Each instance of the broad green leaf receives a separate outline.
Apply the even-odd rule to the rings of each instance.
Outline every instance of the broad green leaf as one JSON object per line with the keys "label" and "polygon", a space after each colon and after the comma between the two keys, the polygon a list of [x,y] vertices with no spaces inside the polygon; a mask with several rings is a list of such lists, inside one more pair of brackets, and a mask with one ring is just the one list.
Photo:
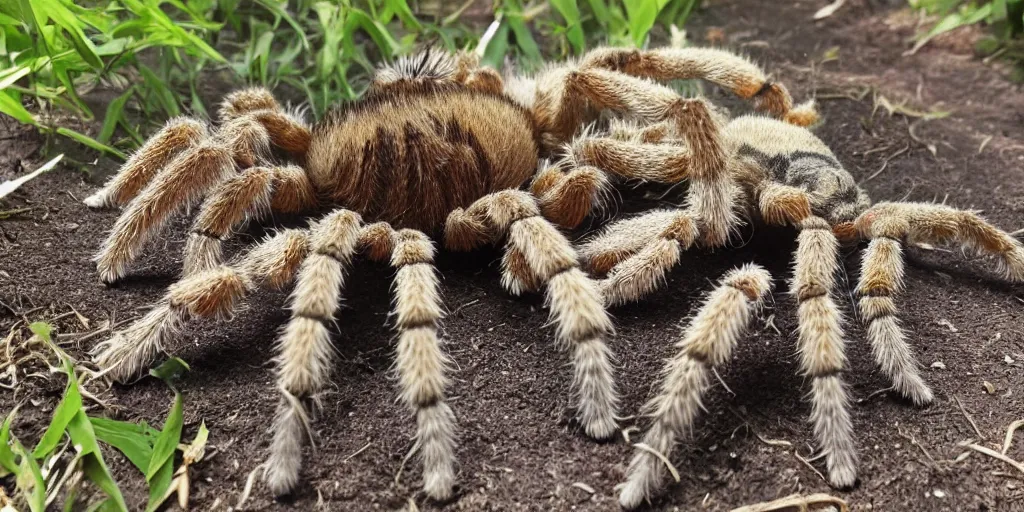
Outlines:
{"label": "broad green leaf", "polygon": [[52,343],[52,338],[53,326],[46,322],[34,322],[28,326],[30,331],[37,336],[47,344]]}
{"label": "broad green leaf", "polygon": [[611,15],[608,7],[604,0],[588,0],[591,10],[599,24],[603,27],[607,27],[611,21]]}
{"label": "broad green leaf", "polygon": [[507,20],[503,20],[493,37],[488,43],[481,60],[482,63],[495,68],[500,68],[507,53],[509,33],[510,29]]}
{"label": "broad green leaf", "polygon": [[1,477],[8,473],[17,474],[19,467],[15,460],[14,454],[10,445],[10,427],[19,407],[17,405],[7,416],[0,430],[0,468],[5,471],[0,474]]}
{"label": "broad green leaf", "polygon": [[661,10],[668,2],[668,0],[624,0],[623,2],[626,9],[629,25],[629,30],[633,43],[638,47],[642,47],[647,37],[648,33],[653,26],[658,14]]}
{"label": "broad green leaf", "polygon": [[53,418],[33,452],[33,456],[37,459],[42,459],[51,453],[57,447],[64,435],[65,430],[74,417],[83,407],[81,395],[76,385],[74,387],[69,381],[64,396],[54,412]]}
{"label": "broad green leaf", "polygon": [[[127,512],[127,506],[121,493],[102,457],[92,426],[83,409],[79,409],[77,413],[68,425],[68,432],[74,444],[81,447],[82,463],[82,469],[86,477],[99,487],[108,497],[112,498],[117,506],[113,509]],[[65,362],[69,372],[73,372],[69,362]],[[77,381],[74,385],[77,389]]]}
{"label": "broad green leaf", "polygon": [[119,450],[143,473],[148,469],[148,465],[153,453],[153,446],[159,432],[144,423],[135,423],[96,417],[89,417],[91,424],[98,440]]}
{"label": "broad green leaf", "polygon": [[153,454],[145,472],[147,481],[152,481],[165,463],[169,460],[173,463],[173,455],[180,441],[183,422],[183,405],[180,393],[175,393],[175,399],[167,419],[154,445]]}
{"label": "broad green leaf", "polygon": [[8,87],[12,84],[31,73],[31,69],[27,66],[22,66],[14,68],[10,68],[3,71],[3,77],[0,81],[0,90],[6,89]]}
{"label": "broad green leaf", "polygon": [[189,365],[183,360],[177,357],[171,357],[156,368],[150,370],[150,375],[164,381],[170,385],[172,381],[178,378],[190,369]]}
{"label": "broad green leaf", "polygon": [[63,127],[59,127],[54,131],[59,134],[67,137],[95,150],[107,153],[117,157],[123,160],[127,160],[127,155],[119,150],[107,145],[79,132]]}
{"label": "broad green leaf", "polygon": [[86,36],[81,26],[80,22],[76,16],[61,3],[55,0],[47,0],[39,3],[45,3],[48,16],[69,34],[72,43],[78,53],[86,63],[95,69],[101,69],[103,64],[94,45]]}
{"label": "broad green leaf", "polygon": [[20,456],[20,467],[17,472],[16,487],[21,490],[27,501],[32,512],[45,512],[46,491],[45,486],[45,482],[42,476],[41,470],[37,462],[24,446],[15,438],[13,448]]}
{"label": "broad green leaf", "polygon": [[992,4],[988,3],[976,8],[966,6],[957,12],[951,13],[944,17],[921,38],[916,43],[909,53],[914,53],[926,44],[932,39],[937,36],[963,26],[974,24],[984,19],[990,15],[992,11]]}
{"label": "broad green leaf", "polygon": [[385,4],[387,8],[396,14],[406,28],[414,32],[419,32],[424,28],[422,26],[410,8],[406,0],[385,0]]}
{"label": "broad green leaf", "polygon": [[[256,2],[275,15],[279,17],[292,27],[302,44],[302,46],[307,52],[310,51],[310,45],[303,28],[285,9],[281,4],[275,0],[256,0]],[[287,1],[284,5],[287,6]]]}
{"label": "broad green leaf", "polygon": [[[551,3],[565,20],[567,29],[567,37],[575,52],[578,54],[582,53],[585,47],[585,40],[580,19],[580,15],[577,3],[577,0],[551,0]],[[606,14],[607,9],[603,10]]]}
{"label": "broad green leaf", "polygon": [[173,465],[173,457],[170,457],[159,469],[153,477],[148,481],[149,487],[149,495],[145,512],[155,512],[170,496],[167,491],[170,487],[173,477],[174,470]]}
{"label": "broad green leaf", "polygon": [[13,97],[6,91],[0,91],[0,112],[9,116],[24,124],[28,124],[38,126],[38,123],[32,114],[23,106],[19,100]]}
{"label": "broad green leaf", "polygon": [[105,114],[102,127],[96,139],[103,144],[108,143],[113,134],[116,127],[122,118],[125,105],[135,92],[134,87],[131,87],[115,99],[109,104]]}
{"label": "broad green leaf", "polygon": [[517,44],[530,61],[535,64],[542,62],[543,57],[529,29],[520,17],[510,17],[506,19],[515,36]]}

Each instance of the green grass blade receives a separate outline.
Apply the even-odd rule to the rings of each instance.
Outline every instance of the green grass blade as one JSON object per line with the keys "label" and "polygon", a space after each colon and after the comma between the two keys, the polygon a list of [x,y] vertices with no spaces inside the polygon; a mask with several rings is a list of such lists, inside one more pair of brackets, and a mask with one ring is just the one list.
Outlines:
{"label": "green grass blade", "polygon": [[3,77],[0,81],[0,90],[5,89],[30,73],[31,73],[31,67],[27,66],[23,66],[2,70]]}
{"label": "green grass blade", "polygon": [[0,473],[0,476],[4,476],[7,474],[17,474],[19,470],[19,466],[15,460],[15,456],[9,443],[10,439],[10,427],[19,407],[17,405],[7,416],[0,430],[0,466],[6,473]]}
{"label": "green grass blade", "polygon": [[413,13],[408,4],[407,0],[386,0],[385,2],[386,8],[398,16],[404,26],[409,29],[415,32],[419,32],[423,30],[423,27]]}
{"label": "green grass blade", "polygon": [[668,2],[668,0],[624,0],[624,5],[626,9],[629,26],[630,36],[635,46],[639,47],[643,46],[649,32],[653,26],[658,14]]}
{"label": "green grass blade", "polygon": [[503,20],[493,37],[487,44],[482,57],[481,62],[497,69],[500,69],[508,50],[508,41],[509,27],[507,20]]}
{"label": "green grass blade", "polygon": [[174,403],[153,448],[153,454],[145,472],[147,481],[151,481],[169,460],[173,463],[173,455],[180,441],[183,422],[183,401],[180,393],[175,393]]}
{"label": "green grass blade", "polygon": [[79,132],[63,127],[58,127],[55,132],[71,139],[93,149],[113,155],[123,160],[127,160],[127,155],[119,150],[107,145]]}
{"label": "green grass blade", "polygon": [[183,360],[177,357],[171,357],[156,368],[150,370],[150,375],[165,381],[173,390],[172,382],[191,369],[189,365]]}
{"label": "green grass blade", "polygon": [[87,64],[95,69],[103,69],[103,63],[98,54],[95,46],[86,36],[79,21],[75,15],[57,0],[34,0],[40,7],[44,8],[49,17],[69,35],[72,44],[78,53]]}
{"label": "green grass blade", "polygon": [[[53,418],[33,452],[33,457],[41,459],[50,454],[57,446],[63,437],[65,430],[74,417],[82,408],[82,398],[72,371],[67,366],[70,372],[68,385],[65,390],[64,396],[54,412]],[[37,322],[30,325],[30,329],[45,342],[50,343],[50,334],[52,327],[42,322]]]}
{"label": "green grass blade", "polygon": [[131,87],[115,99],[109,104],[104,117],[104,121],[101,129],[96,139],[99,142],[105,144],[110,141],[116,127],[122,118],[125,105],[135,92],[134,87]]}
{"label": "green grass blade", "polygon": [[152,457],[154,441],[160,433],[144,423],[137,423],[121,421],[97,417],[89,417],[91,424],[98,440],[115,448],[120,451],[143,473],[148,469],[149,462]]}
{"label": "green grass blade", "polygon": [[262,6],[270,12],[284,20],[289,25],[293,28],[295,34],[301,42],[304,50],[310,52],[310,45],[304,29],[280,4],[274,0],[256,0],[256,3]]}
{"label": "green grass blade", "polygon": [[149,491],[146,512],[155,512],[170,496],[167,491],[170,487],[173,477],[173,457],[167,460],[160,468],[149,482]]}
{"label": "green grass blade", "polygon": [[516,43],[533,65],[538,65],[543,61],[543,57],[532,34],[521,17],[513,17],[511,16],[507,18],[508,25],[514,34],[516,39]]}
{"label": "green grass blade", "polygon": [[[127,506],[121,493],[102,457],[93,428],[83,409],[79,409],[73,419],[68,425],[68,432],[74,444],[81,447],[80,453],[83,457],[82,462],[82,469],[86,477],[99,487],[108,497],[112,498],[117,506],[114,510],[127,512]],[[73,369],[67,360],[65,364],[69,372],[73,375]],[[77,381],[72,377],[76,389]]]}
{"label": "green grass blade", "polygon": [[0,112],[9,116],[24,124],[39,126],[34,116],[23,106],[19,100],[12,96],[6,91],[0,91]]}
{"label": "green grass blade", "polygon": [[[567,37],[575,52],[578,54],[582,53],[585,47],[585,40],[582,28],[577,0],[551,0],[551,3],[565,20],[567,29]],[[604,9],[603,13],[607,14],[607,9]],[[639,0],[645,2],[654,0]]]}
{"label": "green grass blade", "polygon": [[16,483],[17,488],[22,492],[32,512],[45,512],[46,491],[45,484],[40,467],[34,458],[22,444],[15,438],[13,448],[20,456],[20,466]]}

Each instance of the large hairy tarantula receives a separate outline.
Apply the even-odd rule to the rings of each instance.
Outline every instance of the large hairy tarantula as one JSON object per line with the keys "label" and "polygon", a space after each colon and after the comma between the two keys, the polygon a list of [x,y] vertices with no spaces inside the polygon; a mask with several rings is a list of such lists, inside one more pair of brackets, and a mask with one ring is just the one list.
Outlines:
{"label": "large hairy tarantula", "polygon": [[[357,254],[395,266],[396,364],[402,400],[415,412],[425,492],[437,500],[450,497],[454,480],[454,416],[444,401],[447,360],[436,333],[442,310],[429,235],[440,235],[451,251],[507,240],[501,283],[514,294],[544,288],[559,339],[572,351],[579,420],[588,436],[605,439],[615,433],[618,402],[606,338],[614,329],[604,307],[637,299],[654,289],[689,246],[723,247],[744,216],[801,229],[792,287],[799,303],[801,368],[812,380],[812,421],[834,485],[852,485],[856,474],[856,456],[841,373],[845,363],[839,310],[832,299],[839,241],[870,240],[860,284],[860,305],[877,359],[898,390],[921,404],[932,399],[896,321],[893,294],[902,286],[902,245],[905,240],[954,241],[1000,256],[1011,279],[1024,279],[1024,250],[1016,240],[972,214],[937,205],[890,203],[873,206],[824,144],[803,127],[817,118],[810,103],[795,108],[788,93],[745,59],[713,49],[632,50],[604,48],[569,63],[550,66],[536,76],[503,78],[468,55],[423,54],[380,69],[364,99],[335,110],[311,129],[261,89],[243,90],[226,98],[216,133],[195,120],[177,119],[152,138],[88,204],[95,206],[129,204],[97,257],[101,278],[109,283],[125,275],[129,264],[172,215],[205,197],[186,246],[185,276],[150,313],[97,348],[97,361],[114,378],[123,379],[146,367],[184,319],[196,316],[228,317],[241,297],[259,285],[285,287],[295,278],[291,319],[278,340],[278,387],[281,393],[266,476],[272,491],[285,494],[298,483],[309,399],[324,387],[331,365],[329,330],[347,269]],[[653,422],[631,466],[619,500],[632,508],[655,491],[677,436],[693,423],[710,368],[726,361],[752,310],[772,286],[766,271],[749,265],[726,276],[691,325],[667,371],[661,393],[649,404]],[[602,202],[611,185],[609,177],[688,184],[686,209],[652,212],[614,223],[576,251],[555,226],[574,227]],[[284,230],[222,265],[220,242],[248,220],[274,212],[312,212],[338,207],[303,230]],[[728,122],[702,98],[685,98],[653,80],[703,78],[752,101],[763,116],[744,116]],[[621,115],[606,128],[586,129],[608,110]],[[607,277],[591,281],[580,264]],[[559,158],[554,166],[537,165],[545,157]],[[282,158],[297,165],[274,166]]]}
{"label": "large hairy tarantula", "polygon": [[[444,399],[448,361],[436,333],[442,310],[430,235],[443,235],[446,247],[459,251],[506,239],[503,282],[514,294],[544,285],[558,338],[572,351],[579,420],[589,436],[606,439],[615,433],[618,402],[606,336],[614,330],[597,283],[581,270],[576,251],[554,225],[571,227],[580,223],[609,185],[604,171],[588,165],[537,168],[540,158],[556,155],[565,143],[591,144],[584,128],[608,110],[659,123],[673,132],[697,135],[689,149],[678,146],[671,171],[649,166],[650,155],[623,155],[608,170],[628,178],[690,179],[693,205],[709,242],[724,243],[731,218],[730,176],[706,165],[704,133],[714,133],[712,109],[701,99],[686,99],[646,79],[706,79],[753,101],[759,111],[798,123],[814,117],[810,107],[794,108],[789,94],[748,61],[727,52],[710,49],[664,49],[645,51],[606,49],[590,53],[579,61],[550,66],[534,77],[503,78],[493,69],[479,67],[473,55],[426,52],[380,69],[362,100],[337,108],[311,128],[297,115],[283,110],[266,89],[248,89],[228,95],[219,112],[219,126],[212,133],[202,121],[176,118],[150,139],[87,204],[94,207],[127,205],[96,258],[101,279],[108,284],[126,275],[129,265],[175,214],[203,200],[185,248],[184,278],[170,287],[165,298],[144,317],[96,347],[96,361],[112,379],[124,380],[147,366],[185,320],[191,317],[228,317],[243,296],[259,286],[284,287],[295,281],[291,299],[292,317],[277,341],[278,385],[280,396],[265,480],[276,495],[290,492],[299,482],[302,446],[308,426],[307,402],[324,388],[333,361],[328,327],[334,319],[347,269],[359,253],[372,260],[387,260],[397,269],[394,284],[395,325],[398,335],[396,362],[401,398],[415,413],[425,492],[436,500],[450,497],[454,485],[455,418]],[[284,229],[224,265],[220,243],[242,224],[272,212],[314,212],[337,208],[311,222],[308,229]],[[619,142],[592,139],[611,154],[621,151]],[[645,137],[652,127],[636,128],[636,136]]]}

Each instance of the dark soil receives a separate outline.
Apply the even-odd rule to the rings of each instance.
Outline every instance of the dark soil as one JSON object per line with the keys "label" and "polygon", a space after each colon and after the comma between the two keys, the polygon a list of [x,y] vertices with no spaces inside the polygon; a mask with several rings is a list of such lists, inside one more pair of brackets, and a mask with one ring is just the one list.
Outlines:
{"label": "dark soil", "polygon": [[[937,399],[923,410],[882,391],[889,382],[877,371],[850,302],[845,301],[853,414],[861,456],[859,486],[847,492],[833,490],[794,454],[812,456],[807,383],[796,374],[794,305],[786,286],[793,232],[745,232],[750,241],[733,250],[688,255],[662,290],[640,304],[614,309],[619,334],[610,342],[618,355],[624,414],[633,415],[647,398],[683,321],[722,272],[750,260],[766,266],[778,280],[774,299],[721,376],[735,395],[716,384],[706,402],[707,412],[673,459],[683,479],[652,507],[659,510],[726,509],[798,493],[828,492],[843,497],[857,510],[1024,510],[1024,476],[1002,462],[977,453],[955,464],[962,441],[979,437],[954,399],[959,399],[990,447],[999,447],[1008,424],[1024,416],[1024,288],[1001,283],[987,261],[965,259],[959,251],[911,249],[901,315]],[[817,131],[859,181],[886,167],[864,185],[875,200],[936,200],[981,210],[994,224],[1014,231],[1024,225],[1024,95],[999,70],[969,54],[971,30],[955,33],[911,56],[902,56],[914,28],[914,16],[889,7],[852,1],[823,23],[810,18],[826,2],[745,2],[715,2],[688,27],[692,40],[702,44],[708,36],[756,57],[801,99],[819,93],[825,122]],[[512,298],[499,287],[497,251],[439,257],[449,314],[443,331],[458,367],[449,393],[461,427],[459,496],[447,510],[617,510],[614,486],[622,480],[631,449],[625,442],[599,444],[584,438],[572,422],[568,357],[556,349],[540,297]],[[412,444],[413,422],[396,398],[389,370],[393,338],[388,320],[390,270],[361,263],[351,277],[336,339],[340,355],[331,389],[316,424],[318,449],[308,452],[303,485],[290,503],[276,503],[259,483],[244,508],[310,510],[320,501],[327,510],[396,509],[413,500],[420,509],[435,509],[418,491],[419,466],[411,461],[396,478]],[[86,175],[64,168],[38,178],[8,199],[3,209],[33,208],[0,223],[0,335],[26,312],[29,320],[49,320],[74,308],[94,322],[134,318],[159,297],[179,272],[184,222],[137,264],[132,278],[112,289],[99,285],[90,259],[118,214],[89,211],[81,202],[116,166],[104,161]],[[195,467],[191,500],[195,510],[227,509],[237,502],[248,475],[264,458],[276,396],[269,362],[277,328],[287,320],[284,294],[258,293],[232,322],[191,324],[175,349],[193,368],[180,385],[185,395],[186,439],[205,421],[215,455]],[[0,413],[26,400],[13,430],[24,439],[37,440],[62,392],[61,381],[32,379],[17,393],[0,394]],[[169,390],[152,378],[111,390],[118,418],[161,424],[172,399]],[[0,148],[0,181],[39,165],[38,140],[31,132],[7,126]],[[953,111],[948,118],[923,122],[877,109],[870,94],[860,101],[835,97],[870,86],[893,103]],[[115,453],[106,454],[131,503],[143,504],[146,492],[137,471]],[[87,331],[72,317],[57,322],[61,334]],[[844,258],[850,282],[860,265],[856,250]],[[1007,455],[1024,460],[1024,441],[1020,436]],[[68,350],[82,358],[97,338]],[[820,62],[836,46],[839,60]],[[788,440],[793,449],[759,440]],[[240,245],[261,234],[255,231],[241,237]]]}

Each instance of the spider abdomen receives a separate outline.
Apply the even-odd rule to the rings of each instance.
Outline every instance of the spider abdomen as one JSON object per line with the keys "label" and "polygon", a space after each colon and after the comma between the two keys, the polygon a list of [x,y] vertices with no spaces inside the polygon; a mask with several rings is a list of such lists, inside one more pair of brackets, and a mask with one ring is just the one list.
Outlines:
{"label": "spider abdomen", "polygon": [[384,220],[396,226],[434,231],[442,225],[448,213],[489,193],[522,185],[536,169],[538,151],[533,124],[527,112],[504,97],[456,88],[442,91],[418,91],[402,90],[378,92],[361,101],[332,112],[314,128],[307,158],[307,168],[311,181],[323,200],[357,211],[368,220]]}

